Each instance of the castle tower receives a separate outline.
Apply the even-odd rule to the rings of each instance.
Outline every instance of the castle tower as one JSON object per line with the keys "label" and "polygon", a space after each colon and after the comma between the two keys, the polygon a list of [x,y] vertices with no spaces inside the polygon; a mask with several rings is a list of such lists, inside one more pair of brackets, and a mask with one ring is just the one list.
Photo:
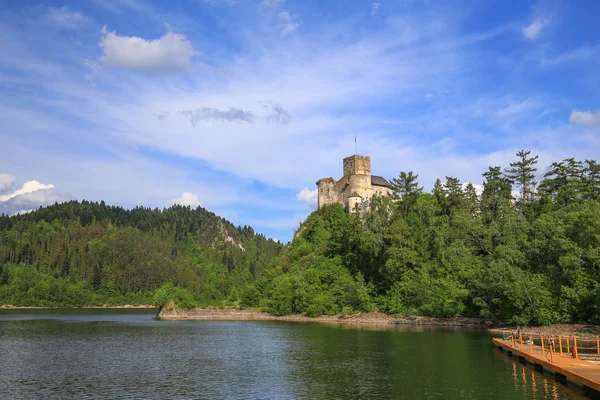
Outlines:
{"label": "castle tower", "polygon": [[361,156],[356,154],[349,157],[343,158],[343,176],[346,177],[352,175],[371,175],[371,171],[370,156]]}
{"label": "castle tower", "polygon": [[331,177],[320,179],[316,184],[318,188],[318,208],[330,204],[341,204],[350,212],[356,205],[368,200],[375,195],[391,195],[391,190],[389,184],[383,177],[371,175],[371,168],[370,157],[356,154],[343,159],[343,177],[337,181]]}

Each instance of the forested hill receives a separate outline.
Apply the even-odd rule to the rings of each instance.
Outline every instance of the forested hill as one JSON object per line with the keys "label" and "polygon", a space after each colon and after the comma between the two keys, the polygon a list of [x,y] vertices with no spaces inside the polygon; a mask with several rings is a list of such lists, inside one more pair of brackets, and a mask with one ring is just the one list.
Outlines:
{"label": "forested hill", "polygon": [[131,210],[107,205],[103,202],[73,201],[45,207],[27,214],[9,217],[4,215],[0,216],[0,302],[18,305],[93,305],[131,303],[152,303],[155,290],[168,282],[193,294],[195,303],[217,304],[229,298],[236,302],[239,290],[255,280],[277,257],[283,246],[258,234],[250,227],[234,227],[231,223],[200,207],[193,209],[176,205],[163,210],[138,207]]}
{"label": "forested hill", "polygon": [[[479,194],[474,184],[462,185],[458,178],[449,176],[436,182],[431,193],[424,193],[415,174],[402,172],[392,182],[395,198],[375,197],[358,213],[348,213],[339,205],[325,207],[312,214],[303,225],[293,242],[282,251],[280,271],[269,271],[256,282],[256,297],[262,296],[262,304],[270,311],[278,314],[303,313],[310,315],[348,313],[378,309],[392,314],[446,317],[467,316],[493,319],[522,324],[581,323],[600,322],[600,166],[593,160],[581,162],[570,158],[553,164],[544,174],[536,171],[537,158],[522,150],[509,166],[492,166],[482,174],[483,185]],[[535,178],[544,175],[538,185]]]}

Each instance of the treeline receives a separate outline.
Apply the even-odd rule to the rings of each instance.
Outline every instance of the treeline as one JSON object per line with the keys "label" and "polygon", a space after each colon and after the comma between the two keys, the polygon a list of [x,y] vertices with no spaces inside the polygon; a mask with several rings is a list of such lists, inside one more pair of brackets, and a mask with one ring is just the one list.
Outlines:
{"label": "treeline", "polygon": [[251,227],[237,227],[200,207],[196,209],[176,205],[163,210],[138,207],[130,210],[101,203],[72,201],[40,209],[28,214],[9,217],[4,215],[0,216],[0,303],[40,306],[64,306],[138,304],[153,304],[157,289],[162,286],[181,288],[191,295],[193,304],[221,304],[238,302],[239,291],[260,276],[278,256],[282,245],[255,233]]}
{"label": "treeline", "polygon": [[582,162],[571,159],[553,163],[538,185],[537,180],[537,158],[523,150],[504,171],[500,166],[492,166],[484,173],[481,193],[474,184],[463,185],[457,177],[449,177],[435,182],[432,193],[424,193],[418,182],[418,174],[401,172],[392,182],[395,198],[377,197],[360,206],[362,212],[347,213],[339,206],[324,207],[311,215],[298,231],[295,239],[283,252],[276,267],[268,271],[242,292],[242,304],[259,305],[276,314],[303,313],[310,315],[348,313],[378,309],[391,314],[445,317],[466,316],[487,318],[522,324],[543,324],[577,322],[600,322],[600,166],[593,160]]}
{"label": "treeline", "polygon": [[430,194],[423,191],[414,172],[402,172],[392,182],[394,197],[375,197],[348,213],[340,206],[327,206],[313,213],[299,228],[293,241],[285,247],[255,233],[250,227],[236,227],[202,208],[174,206],[164,210],[141,208],[131,210],[83,201],[58,204],[21,216],[0,216],[0,304],[59,306],[139,304],[155,303],[159,308],[173,301],[181,308],[210,305],[236,305],[261,308],[277,315],[301,313],[311,316],[326,314],[352,314],[376,309],[394,315],[426,315],[440,317],[471,316],[524,324],[579,323],[600,322],[600,166],[594,161],[569,159],[553,163],[538,184],[537,158],[522,150],[508,167],[492,166],[482,174],[482,185],[464,184],[455,176],[436,181]]}

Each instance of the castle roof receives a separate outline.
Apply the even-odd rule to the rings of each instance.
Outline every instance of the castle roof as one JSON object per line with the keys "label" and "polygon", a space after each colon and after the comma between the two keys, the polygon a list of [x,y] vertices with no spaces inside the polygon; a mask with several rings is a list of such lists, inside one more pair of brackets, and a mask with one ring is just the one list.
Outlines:
{"label": "castle roof", "polygon": [[319,179],[316,183],[317,187],[321,182],[328,181],[333,181],[335,184],[336,180],[331,177],[327,177],[329,178],[323,178]]}
{"label": "castle roof", "polygon": [[362,198],[362,196],[361,196],[355,191],[353,192],[348,196],[351,197],[358,197]]}
{"label": "castle roof", "polygon": [[371,175],[371,184],[377,186],[382,186],[389,187],[390,185],[387,181],[387,180],[380,176]]}

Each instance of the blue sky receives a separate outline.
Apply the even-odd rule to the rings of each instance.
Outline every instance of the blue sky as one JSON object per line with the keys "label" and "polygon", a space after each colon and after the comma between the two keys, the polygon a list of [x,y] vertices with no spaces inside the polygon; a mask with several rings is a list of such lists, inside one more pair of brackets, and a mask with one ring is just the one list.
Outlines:
{"label": "blue sky", "polygon": [[175,203],[201,205],[239,225],[251,225],[259,232],[287,242],[299,224],[316,206],[315,182],[321,177],[341,177],[342,158],[354,153],[354,137],[358,136],[358,152],[371,156],[373,173],[390,178],[402,171],[414,170],[427,190],[437,177],[449,175],[479,184],[488,165],[507,166],[521,147],[540,155],[540,176],[550,163],[567,157],[598,159],[600,144],[600,33],[597,22],[599,1],[458,1],[422,0],[384,1],[198,0],[178,1],[105,0],[29,2],[0,1],[0,175],[0,212],[12,214],[66,199],[87,199],[132,207],[136,205],[163,207]]}

